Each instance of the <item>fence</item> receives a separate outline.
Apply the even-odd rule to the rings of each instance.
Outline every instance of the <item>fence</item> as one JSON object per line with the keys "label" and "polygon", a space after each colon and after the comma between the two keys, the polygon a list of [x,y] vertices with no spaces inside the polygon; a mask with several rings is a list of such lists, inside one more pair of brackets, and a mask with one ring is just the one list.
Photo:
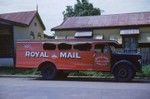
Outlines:
{"label": "fence", "polygon": [[150,48],[141,48],[139,49],[142,56],[142,64],[145,65],[150,64]]}

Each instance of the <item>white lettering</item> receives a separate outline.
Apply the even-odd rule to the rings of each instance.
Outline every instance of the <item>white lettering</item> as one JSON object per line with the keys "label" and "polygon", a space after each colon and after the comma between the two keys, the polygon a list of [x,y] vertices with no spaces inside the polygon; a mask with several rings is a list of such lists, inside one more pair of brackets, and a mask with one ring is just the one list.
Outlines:
{"label": "white lettering", "polygon": [[49,57],[47,53],[48,52],[38,52],[26,51],[25,54],[26,57],[36,57],[37,58],[42,57],[46,58]]}
{"label": "white lettering", "polygon": [[62,53],[64,52],[60,52],[60,58],[66,58],[67,57],[67,53],[66,52]]}
{"label": "white lettering", "polygon": [[73,58],[77,57],[74,55],[76,55],[74,51],[72,54],[72,58]]}
{"label": "white lettering", "polygon": [[44,55],[45,57],[49,57],[47,53],[45,52],[44,51],[45,54]]}
{"label": "white lettering", "polygon": [[40,57],[48,57],[47,53],[45,52],[41,52],[39,56]]}
{"label": "white lettering", "polygon": [[79,54],[80,53],[76,53],[76,58],[81,58]]}
{"label": "white lettering", "polygon": [[30,55],[31,57],[35,57],[35,52],[31,52]]}
{"label": "white lettering", "polygon": [[67,58],[73,58],[72,55],[73,54],[69,52],[67,56]]}
{"label": "white lettering", "polygon": [[40,57],[44,57],[44,53],[42,51],[39,56]]}
{"label": "white lettering", "polygon": [[25,56],[28,57],[30,56],[30,52],[28,51],[26,51]]}
{"label": "white lettering", "polygon": [[81,58],[79,54],[80,53],[74,52],[60,52],[60,58]]}
{"label": "white lettering", "polygon": [[35,52],[35,57],[39,57],[38,56],[40,52]]}

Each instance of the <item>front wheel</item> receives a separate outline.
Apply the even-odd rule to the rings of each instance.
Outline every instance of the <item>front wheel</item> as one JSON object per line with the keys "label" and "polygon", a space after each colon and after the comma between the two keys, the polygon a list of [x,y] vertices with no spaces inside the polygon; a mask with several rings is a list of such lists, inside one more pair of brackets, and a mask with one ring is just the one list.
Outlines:
{"label": "front wheel", "polygon": [[135,72],[133,68],[131,68],[133,67],[128,64],[122,64],[120,65],[115,67],[114,72],[114,76],[116,80],[116,81],[125,82],[130,81],[134,78],[135,74]]}
{"label": "front wheel", "polygon": [[41,74],[43,79],[46,80],[51,80],[55,79],[57,74],[57,70],[55,66],[53,65],[48,64],[48,65],[43,66],[43,68],[41,70]]}

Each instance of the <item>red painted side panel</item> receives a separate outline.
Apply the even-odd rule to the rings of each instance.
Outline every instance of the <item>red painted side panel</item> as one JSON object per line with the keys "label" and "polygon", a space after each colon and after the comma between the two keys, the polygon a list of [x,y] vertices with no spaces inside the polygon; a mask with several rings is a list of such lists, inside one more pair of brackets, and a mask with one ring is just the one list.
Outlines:
{"label": "red painted side panel", "polygon": [[56,65],[57,69],[68,70],[88,70],[105,71],[110,71],[110,58],[109,54],[96,54],[94,50],[88,51],[80,51],[76,50],[62,51],[55,49],[57,50],[43,50],[43,46],[42,41],[40,42],[19,42],[17,43],[16,54],[16,67],[19,68],[38,68],[38,66],[42,63],[46,61],[54,63]]}
{"label": "red painted side panel", "polygon": [[[18,44],[17,42],[16,55],[16,67],[30,68],[34,68],[38,67],[38,65],[42,62],[47,60],[46,56],[45,59],[44,57],[40,57],[39,54],[32,54],[32,52],[43,52],[42,47],[42,43],[35,43],[37,42],[33,43],[27,43],[19,42]],[[28,51],[31,52],[31,56],[29,57],[26,55]]]}
{"label": "red painted side panel", "polygon": [[[69,51],[69,53],[74,53],[78,53],[79,58],[60,58],[60,57],[57,59],[57,63],[60,67],[58,68],[64,69],[79,70],[93,70],[94,66],[93,59],[93,53],[89,51],[83,51],[71,50],[73,51]],[[57,52],[60,54],[60,53],[64,51],[61,51]],[[64,53],[68,53],[68,52],[66,51],[65,50]],[[57,55],[59,56],[61,55]]]}

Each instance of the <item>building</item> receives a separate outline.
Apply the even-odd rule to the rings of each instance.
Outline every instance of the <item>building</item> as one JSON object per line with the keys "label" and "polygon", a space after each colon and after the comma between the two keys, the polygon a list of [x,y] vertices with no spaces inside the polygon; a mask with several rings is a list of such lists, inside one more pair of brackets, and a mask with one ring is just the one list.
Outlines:
{"label": "building", "polygon": [[15,57],[15,45],[17,40],[30,39],[42,39],[44,38],[44,34],[43,32],[45,29],[45,27],[42,21],[38,12],[36,11],[27,11],[25,12],[20,12],[8,13],[0,14],[0,45],[0,60],[2,63],[1,59],[5,60],[9,59],[13,59],[11,58]]}
{"label": "building", "polygon": [[55,39],[53,35],[50,35],[44,34],[44,38],[45,40],[48,39],[46,40],[51,39]]}
{"label": "building", "polygon": [[106,15],[94,16],[76,17],[72,17],[68,18],[61,24],[60,25],[53,28],[52,27],[52,31],[55,31],[55,38],[64,39],[78,39],[85,38],[100,39],[111,40],[115,40],[120,43],[120,44],[124,49],[124,51],[129,52],[137,52],[137,50],[141,50],[142,54],[143,52],[143,57],[147,57],[145,59],[145,61],[150,63],[150,19],[150,12],[139,12],[135,13],[130,13],[118,14]]}

